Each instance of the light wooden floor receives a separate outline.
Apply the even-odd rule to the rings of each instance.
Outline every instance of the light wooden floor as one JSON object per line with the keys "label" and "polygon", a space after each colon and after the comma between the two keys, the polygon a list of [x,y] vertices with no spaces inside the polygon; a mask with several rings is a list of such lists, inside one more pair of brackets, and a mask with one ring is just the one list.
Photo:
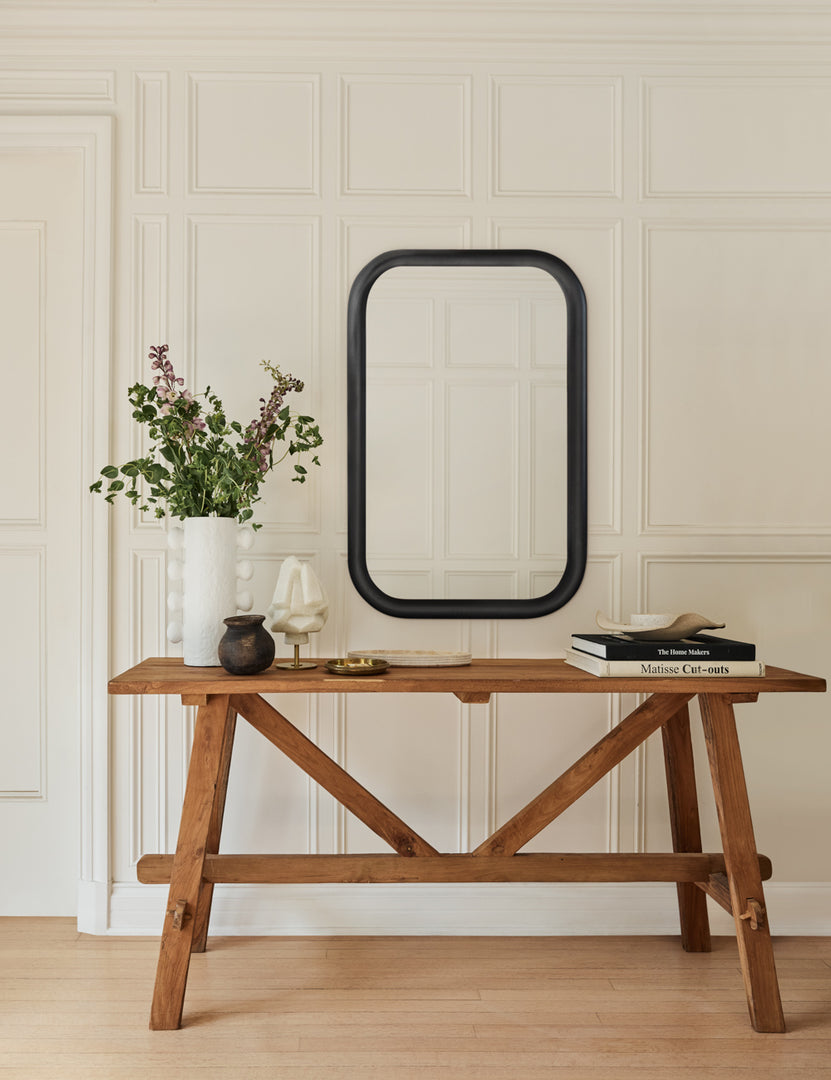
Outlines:
{"label": "light wooden floor", "polygon": [[221,1080],[429,1080],[538,1080],[684,1080],[831,1080],[831,939],[777,939],[775,947],[788,1031],[785,1035],[757,1034],[750,1029],[734,940],[717,937],[712,954],[684,954],[676,938],[218,938],[192,960],[182,1030],[150,1033],[147,1026],[158,944],[151,938],[103,938],[78,935],[71,919],[0,919],[0,1080],[131,1080],[135,1078]]}

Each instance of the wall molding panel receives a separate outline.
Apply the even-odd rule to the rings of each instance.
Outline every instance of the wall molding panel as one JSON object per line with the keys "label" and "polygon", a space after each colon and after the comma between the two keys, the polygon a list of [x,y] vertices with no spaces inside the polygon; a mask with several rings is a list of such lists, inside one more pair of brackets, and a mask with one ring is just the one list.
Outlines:
{"label": "wall molding panel", "polygon": [[115,100],[115,75],[114,71],[58,70],[37,70],[27,69],[12,70],[7,66],[0,74],[0,101],[28,102],[42,105],[47,103],[64,101],[113,104]]}
{"label": "wall molding panel", "polygon": [[471,81],[469,76],[438,75],[431,73],[413,73],[404,75],[351,75],[341,80],[341,195],[461,196],[469,198],[471,194]]}
{"label": "wall molding panel", "polygon": [[163,71],[154,73],[136,72],[134,85],[135,103],[135,166],[134,185],[136,195],[168,195],[169,171],[169,73]]}
{"label": "wall molding panel", "polygon": [[[490,184],[492,197],[513,197],[566,196],[620,198],[622,194],[622,81],[618,79],[584,77],[500,76],[492,79],[490,136],[491,154]],[[528,114],[546,117],[545,133],[529,128],[524,122]]]}
{"label": "wall molding panel", "polygon": [[[763,479],[776,475],[781,443],[776,416],[781,416],[780,398],[795,385],[811,385],[815,391],[804,400],[803,424],[788,436],[787,453],[810,474],[817,468],[815,444],[824,428],[821,386],[825,367],[817,364],[811,342],[824,332],[825,317],[812,292],[823,289],[824,251],[831,255],[831,220],[714,220],[709,219],[642,222],[641,365],[640,385],[641,473],[641,534],[652,536],[717,536],[824,537],[831,533],[831,523],[819,516],[828,509],[813,482],[770,488]],[[709,405],[712,428],[706,433],[695,424],[703,401]],[[675,470],[665,468],[668,454],[682,455]],[[703,325],[696,311],[709,311],[709,320]],[[694,293],[682,290],[685,274]],[[800,446],[801,440],[812,447],[808,455]],[[678,283],[675,301],[668,299]]]}
{"label": "wall molding panel", "polygon": [[[821,146],[831,132],[825,132],[831,110],[831,79],[770,75],[763,77],[709,76],[647,79],[642,82],[643,198],[669,197],[757,199],[761,198],[828,197],[831,193],[831,170]],[[680,148],[672,132],[680,126],[686,133]]]}
{"label": "wall molding panel", "polygon": [[316,196],[320,194],[320,129],[319,118],[320,78],[316,75],[234,72],[191,73],[189,77],[189,125],[190,167],[188,173],[190,194],[235,195],[303,195]]}

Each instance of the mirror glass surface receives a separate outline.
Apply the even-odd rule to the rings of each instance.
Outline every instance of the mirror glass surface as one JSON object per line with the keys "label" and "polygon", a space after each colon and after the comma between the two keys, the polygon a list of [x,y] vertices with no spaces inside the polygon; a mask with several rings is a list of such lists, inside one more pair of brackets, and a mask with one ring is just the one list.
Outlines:
{"label": "mirror glass surface", "polygon": [[401,267],[384,272],[371,289],[366,310],[366,547],[369,575],[387,592],[407,598],[531,598],[550,592],[561,578],[566,556],[566,308],[562,289],[548,273],[533,267]]}
{"label": "mirror glass surface", "polygon": [[[513,617],[543,614],[560,606],[578,587],[585,561],[585,311],[582,290],[570,270],[552,256],[539,256],[563,267],[566,286],[550,270],[513,259],[493,265],[497,252],[468,252],[470,265],[443,265],[438,251],[433,262],[411,265],[403,253],[392,253],[380,272],[359,274],[350,299],[350,569],[357,588],[371,604],[391,614],[421,617]],[[582,313],[582,332],[573,322]]]}

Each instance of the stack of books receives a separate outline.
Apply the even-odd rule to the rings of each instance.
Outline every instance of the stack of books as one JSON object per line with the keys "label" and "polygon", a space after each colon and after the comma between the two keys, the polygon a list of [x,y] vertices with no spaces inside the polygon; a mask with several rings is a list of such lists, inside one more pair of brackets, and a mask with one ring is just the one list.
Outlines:
{"label": "stack of books", "polygon": [[765,674],[765,665],[756,659],[755,644],[700,633],[678,641],[650,641],[619,634],[572,634],[571,647],[566,650],[566,662],[593,674],[608,677],[759,677]]}

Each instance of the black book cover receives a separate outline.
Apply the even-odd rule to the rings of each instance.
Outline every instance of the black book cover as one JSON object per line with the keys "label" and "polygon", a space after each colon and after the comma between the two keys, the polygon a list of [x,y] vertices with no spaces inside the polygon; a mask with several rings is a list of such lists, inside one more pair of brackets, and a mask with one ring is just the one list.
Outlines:
{"label": "black book cover", "polygon": [[612,660],[661,660],[665,661],[693,659],[708,660],[756,660],[755,644],[701,633],[678,641],[648,641],[617,634],[573,634],[572,639],[572,648],[602,658]]}

